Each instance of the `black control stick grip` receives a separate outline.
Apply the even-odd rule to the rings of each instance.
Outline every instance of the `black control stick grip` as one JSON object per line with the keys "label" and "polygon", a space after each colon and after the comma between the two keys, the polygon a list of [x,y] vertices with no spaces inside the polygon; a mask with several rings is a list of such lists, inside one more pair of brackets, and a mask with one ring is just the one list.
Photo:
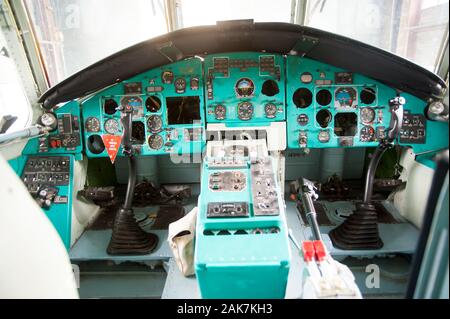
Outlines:
{"label": "black control stick grip", "polygon": [[123,152],[128,155],[131,154],[132,148],[131,133],[132,135],[132,114],[133,110],[131,106],[127,105],[128,106],[122,106],[120,107],[121,115],[121,120],[123,131],[122,144],[123,148]]}
{"label": "black control stick grip", "polygon": [[397,96],[389,101],[390,110],[391,114],[391,119],[387,134],[386,143],[392,143],[399,134],[403,124],[403,113],[404,105],[406,102],[405,97]]}

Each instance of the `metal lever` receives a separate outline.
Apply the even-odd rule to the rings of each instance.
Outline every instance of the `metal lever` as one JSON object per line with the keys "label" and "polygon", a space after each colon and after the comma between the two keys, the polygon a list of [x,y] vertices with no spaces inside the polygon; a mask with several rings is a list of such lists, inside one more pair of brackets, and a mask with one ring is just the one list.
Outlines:
{"label": "metal lever", "polygon": [[380,143],[372,155],[371,160],[369,164],[365,182],[365,187],[363,203],[370,204],[373,190],[373,186],[375,175],[376,170],[383,155],[385,151],[393,146],[393,143],[400,133],[403,123],[403,113],[404,105],[406,102],[405,97],[397,96],[389,101],[391,115],[391,119],[389,128],[385,138],[380,140]]}
{"label": "metal lever", "polygon": [[405,98],[400,96],[396,96],[396,97],[390,100],[389,103],[391,115],[390,125],[389,126],[386,139],[383,143],[392,143],[399,134],[403,124],[403,116],[404,106],[406,102]]}
{"label": "metal lever", "polygon": [[131,132],[132,128],[132,115],[133,109],[131,106],[127,105],[125,106],[121,106],[118,108],[121,112],[121,121],[123,129],[123,133],[122,142],[123,153],[126,155],[131,156],[132,152]]}
{"label": "metal lever", "polygon": [[313,202],[318,199],[318,195],[316,192],[317,188],[315,187],[314,183],[304,178],[301,178],[301,184],[300,182],[299,192],[301,203],[303,207],[308,222],[311,227],[314,240],[322,240],[319,227],[317,221],[317,216]]}

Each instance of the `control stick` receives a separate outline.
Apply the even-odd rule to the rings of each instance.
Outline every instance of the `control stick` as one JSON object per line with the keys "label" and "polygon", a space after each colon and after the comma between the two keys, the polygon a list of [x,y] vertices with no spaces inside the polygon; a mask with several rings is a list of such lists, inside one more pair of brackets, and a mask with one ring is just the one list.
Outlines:
{"label": "control stick", "polygon": [[390,125],[384,138],[380,139],[379,144],[372,155],[366,175],[363,202],[356,205],[356,211],[340,225],[329,233],[329,235],[335,247],[342,249],[378,249],[382,247],[383,243],[379,235],[377,220],[377,213],[375,207],[372,203],[373,185],[376,170],[385,151],[393,146],[395,140],[399,134],[402,127],[403,119],[403,108],[406,101],[402,96],[397,96],[389,101],[391,117]]}
{"label": "control stick", "polygon": [[122,151],[124,155],[128,157],[128,167],[129,173],[128,182],[125,200],[123,205],[119,210],[116,215],[112,232],[112,236],[107,249],[108,254],[113,255],[148,254],[155,248],[158,242],[158,237],[154,234],[148,233],[141,229],[136,220],[134,214],[132,207],[132,203],[136,181],[136,164],[131,139],[132,117],[133,108],[130,105],[118,107],[121,113],[121,121],[123,129],[122,146]]}

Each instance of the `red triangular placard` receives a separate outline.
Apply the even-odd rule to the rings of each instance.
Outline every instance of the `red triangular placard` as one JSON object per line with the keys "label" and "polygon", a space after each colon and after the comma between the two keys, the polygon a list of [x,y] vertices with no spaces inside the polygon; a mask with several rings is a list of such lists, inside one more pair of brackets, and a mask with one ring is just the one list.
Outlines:
{"label": "red triangular placard", "polygon": [[102,139],[106,149],[109,157],[113,164],[115,160],[119,150],[121,144],[122,136],[118,135],[102,135]]}

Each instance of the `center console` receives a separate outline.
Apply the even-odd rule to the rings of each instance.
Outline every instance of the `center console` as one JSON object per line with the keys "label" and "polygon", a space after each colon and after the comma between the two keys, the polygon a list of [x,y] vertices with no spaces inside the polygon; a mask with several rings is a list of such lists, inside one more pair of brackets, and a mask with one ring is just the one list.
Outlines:
{"label": "center console", "polygon": [[201,191],[198,204],[199,209],[196,232],[195,266],[201,294],[203,298],[284,298],[291,256],[288,240],[284,204],[280,187],[277,180],[272,159],[268,154],[265,140],[228,140],[207,142],[207,154],[202,166]]}

